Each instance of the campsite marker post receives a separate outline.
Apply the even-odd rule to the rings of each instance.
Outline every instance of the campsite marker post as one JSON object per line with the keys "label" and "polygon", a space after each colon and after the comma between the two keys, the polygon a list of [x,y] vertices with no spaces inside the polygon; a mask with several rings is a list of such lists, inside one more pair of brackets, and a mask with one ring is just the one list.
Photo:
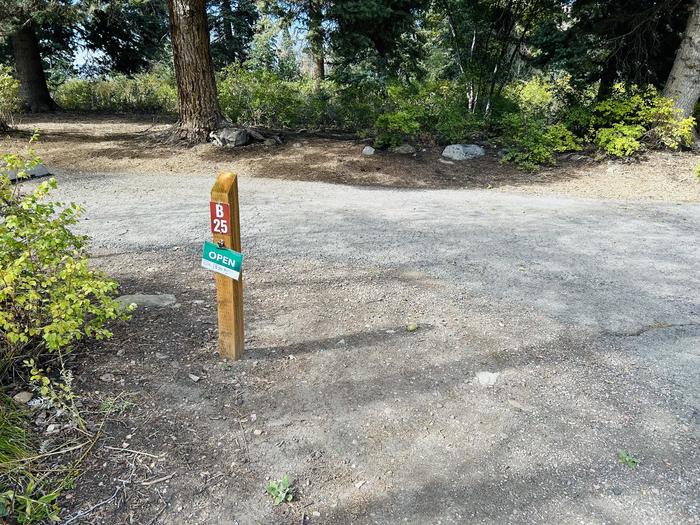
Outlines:
{"label": "campsite marker post", "polygon": [[202,261],[202,266],[215,272],[217,300],[219,342],[219,352],[222,357],[234,360],[241,358],[244,350],[243,293],[241,248],[237,175],[230,173],[220,173],[211,191],[210,213],[211,221],[211,228],[214,243],[205,243]]}

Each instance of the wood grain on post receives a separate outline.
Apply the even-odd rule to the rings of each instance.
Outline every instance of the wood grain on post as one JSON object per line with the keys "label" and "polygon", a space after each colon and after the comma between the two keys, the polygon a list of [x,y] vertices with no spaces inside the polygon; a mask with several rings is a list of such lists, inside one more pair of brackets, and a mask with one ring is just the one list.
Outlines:
{"label": "wood grain on post", "polygon": [[[234,360],[241,358],[244,350],[243,286],[243,268],[238,280],[216,273],[215,278],[217,293],[218,326],[219,334],[219,352],[222,357]],[[233,173],[227,172],[219,175],[211,191],[211,198],[213,202],[227,203],[230,208],[232,226],[227,234],[213,233],[213,241],[218,244],[222,240],[224,247],[241,252],[239,210],[237,176]]]}

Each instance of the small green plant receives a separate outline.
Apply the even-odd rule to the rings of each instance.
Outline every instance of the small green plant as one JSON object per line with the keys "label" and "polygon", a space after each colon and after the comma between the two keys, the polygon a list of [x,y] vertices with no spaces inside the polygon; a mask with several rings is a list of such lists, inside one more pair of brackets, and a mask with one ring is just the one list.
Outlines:
{"label": "small green plant", "polygon": [[57,491],[46,493],[40,493],[40,484],[32,476],[28,476],[25,485],[19,490],[6,490],[0,493],[0,518],[14,518],[18,524],[27,525],[44,522],[54,523],[60,521],[59,513],[60,509],[55,501],[61,493]]}
{"label": "small green plant", "polygon": [[408,111],[402,110],[394,112],[381,114],[375,121],[374,129],[376,133],[375,145],[381,148],[398,146],[407,141],[414,140],[421,129],[420,125],[415,115]]}
{"label": "small green plant", "polygon": [[25,414],[8,396],[0,393],[0,523],[7,517],[12,523],[29,524],[45,521],[54,522],[58,520],[58,508],[55,503],[60,491],[60,485],[53,485],[46,481],[46,471],[40,474],[34,473],[35,465],[33,460],[37,455],[35,445],[28,431],[29,423]]}
{"label": "small green plant", "polygon": [[266,491],[272,496],[274,504],[278,505],[283,502],[291,502],[294,498],[296,490],[293,485],[294,482],[285,474],[281,480],[271,481],[266,485]]}
{"label": "small green plant", "polygon": [[121,415],[130,409],[136,404],[126,399],[125,400],[121,394],[117,396],[104,399],[99,406],[99,411],[106,415]]}
{"label": "small green plant", "polygon": [[624,450],[620,449],[617,454],[618,461],[627,467],[631,469],[635,469],[639,465],[640,461],[630,453]]}
{"label": "small green plant", "polygon": [[700,179],[700,164],[697,164],[695,168],[695,174],[698,179]]}

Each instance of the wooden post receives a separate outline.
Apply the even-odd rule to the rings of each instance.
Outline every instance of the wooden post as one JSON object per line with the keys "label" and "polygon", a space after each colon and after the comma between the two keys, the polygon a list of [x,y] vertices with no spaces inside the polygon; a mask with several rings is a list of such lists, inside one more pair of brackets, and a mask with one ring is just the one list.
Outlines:
{"label": "wooden post", "polygon": [[[244,350],[243,286],[243,269],[238,280],[216,273],[215,278],[217,293],[218,326],[219,334],[219,352],[222,357],[234,360],[241,358]],[[227,205],[230,216],[227,227],[220,229],[221,233],[217,233],[213,226],[213,241],[218,244],[223,241],[223,246],[241,252],[239,210],[237,176],[233,173],[227,172],[219,175],[211,191],[211,203],[221,203]]]}

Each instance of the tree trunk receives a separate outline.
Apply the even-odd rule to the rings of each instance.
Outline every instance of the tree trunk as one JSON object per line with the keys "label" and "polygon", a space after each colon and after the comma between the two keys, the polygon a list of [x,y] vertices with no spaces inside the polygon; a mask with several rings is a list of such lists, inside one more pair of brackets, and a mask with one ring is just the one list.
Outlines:
{"label": "tree trunk", "polygon": [[665,87],[663,94],[675,101],[676,107],[680,109],[684,117],[688,117],[693,113],[694,107],[700,96],[700,0],[694,0],[683,39],[677,52],[674,63]]}
{"label": "tree trunk", "polygon": [[617,63],[615,57],[611,56],[606,61],[600,76],[598,89],[596,99],[597,101],[601,101],[607,98],[612,94],[614,85],[617,78]]}
{"label": "tree trunk", "polygon": [[20,96],[26,109],[34,113],[57,110],[57,106],[51,97],[47,84],[39,49],[38,42],[33,26],[29,23],[17,29],[12,38],[15,66],[20,83]]}
{"label": "tree trunk", "polygon": [[223,26],[224,40],[228,46],[233,44],[233,33],[232,26],[233,14],[230,0],[221,0],[221,14]]}
{"label": "tree trunk", "polygon": [[323,17],[322,6],[318,0],[309,0],[308,9],[309,24],[308,27],[308,37],[314,66],[312,75],[315,81],[315,89],[319,91],[321,82],[325,77],[325,63],[324,40],[324,34],[322,25]]}
{"label": "tree trunk", "polygon": [[218,129],[223,120],[218,103],[213,64],[210,52],[210,45],[205,6],[205,0],[168,0],[175,74],[177,86],[179,117],[177,134],[182,138],[192,141],[203,142],[207,140],[210,131]]}

